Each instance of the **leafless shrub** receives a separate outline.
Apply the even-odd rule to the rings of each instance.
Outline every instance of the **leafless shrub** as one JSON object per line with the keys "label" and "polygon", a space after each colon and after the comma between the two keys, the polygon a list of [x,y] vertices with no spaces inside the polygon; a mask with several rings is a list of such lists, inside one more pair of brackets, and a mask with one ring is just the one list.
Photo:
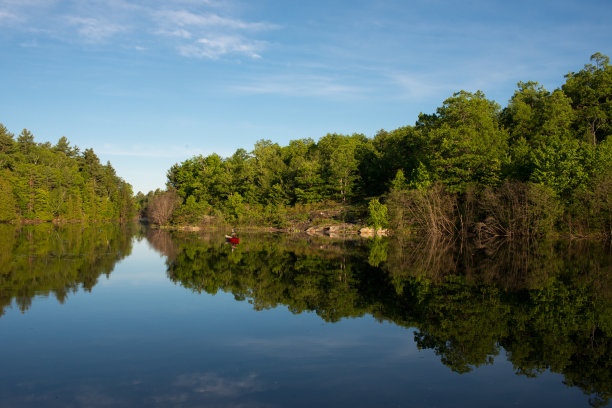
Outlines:
{"label": "leafless shrub", "polygon": [[179,204],[179,198],[175,191],[167,191],[155,196],[149,203],[146,210],[147,218],[153,223],[163,225],[168,222],[173,212]]}
{"label": "leafless shrub", "polygon": [[396,230],[403,231],[412,228],[418,229],[429,235],[452,235],[458,232],[456,222],[458,218],[457,209],[457,196],[447,192],[441,184],[435,184],[428,189],[400,190],[391,193],[387,202],[389,208],[392,227]]}
{"label": "leafless shrub", "polygon": [[481,194],[479,206],[482,221],[478,222],[474,225],[474,230],[481,239],[503,236],[508,238],[517,237],[527,237],[542,236],[552,231],[555,223],[560,215],[560,208],[551,191],[546,187],[529,183],[513,182],[506,182],[496,189],[489,187],[485,188]]}

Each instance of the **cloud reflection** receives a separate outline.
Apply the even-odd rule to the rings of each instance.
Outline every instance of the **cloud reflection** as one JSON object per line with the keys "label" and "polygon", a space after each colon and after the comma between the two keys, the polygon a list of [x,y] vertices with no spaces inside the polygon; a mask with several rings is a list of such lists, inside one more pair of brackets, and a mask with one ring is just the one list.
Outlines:
{"label": "cloud reflection", "polygon": [[[178,375],[171,386],[171,390],[168,394],[154,397],[155,404],[162,406],[189,406],[196,404],[206,403],[207,407],[215,406],[232,407],[267,407],[272,405],[254,402],[248,398],[248,394],[264,391],[269,388],[259,379],[257,373],[250,373],[246,375],[233,377],[220,375],[213,372],[196,372]],[[232,401],[238,399],[242,401]]]}

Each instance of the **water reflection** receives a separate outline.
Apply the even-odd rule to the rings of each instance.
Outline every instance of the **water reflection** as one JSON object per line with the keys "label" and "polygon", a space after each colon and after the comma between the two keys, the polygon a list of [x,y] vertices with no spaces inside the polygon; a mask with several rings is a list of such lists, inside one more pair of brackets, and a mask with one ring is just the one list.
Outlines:
{"label": "water reflection", "polygon": [[6,307],[12,306],[13,299],[23,313],[30,308],[33,298],[38,295],[46,296],[53,295],[60,303],[64,303],[69,294],[80,290],[91,291],[102,274],[109,276],[117,262],[130,254],[132,237],[131,230],[135,226],[110,223],[88,224],[72,224],[57,226],[50,224],[42,224],[34,226],[17,226],[0,224],[0,317],[4,314]]}
{"label": "water reflection", "polygon": [[612,286],[610,282],[612,263],[611,248],[588,242],[543,242],[522,244],[492,241],[487,244],[404,240],[339,241],[283,235],[245,235],[237,251],[232,252],[221,236],[172,233],[151,229],[146,236],[153,247],[167,256],[167,274],[171,280],[193,291],[213,294],[222,291],[232,293],[237,300],[248,300],[256,310],[285,306],[295,313],[311,310],[327,322],[369,314],[381,321],[388,321],[407,328],[415,328],[414,339],[420,349],[432,349],[447,367],[458,373],[466,373],[481,365],[492,364],[503,348],[518,375],[534,377],[547,370],[563,374],[567,385],[581,388],[593,406],[607,405],[612,395]]}

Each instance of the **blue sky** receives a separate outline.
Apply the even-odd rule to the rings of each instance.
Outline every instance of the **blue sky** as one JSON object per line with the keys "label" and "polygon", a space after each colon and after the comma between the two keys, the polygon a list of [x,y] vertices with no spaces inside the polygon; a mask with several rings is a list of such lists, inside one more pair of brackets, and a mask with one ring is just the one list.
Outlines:
{"label": "blue sky", "polygon": [[419,112],[431,113],[456,90],[481,91],[504,107],[520,81],[536,80],[550,90],[560,86],[566,73],[579,70],[597,50],[612,57],[612,3],[608,1],[465,1],[265,0],[251,1],[219,0],[91,0],[71,1],[49,0],[0,0],[0,122],[17,135],[23,127],[30,129],[38,140],[55,142],[63,135],[82,149],[92,147],[103,162],[110,161],[118,174],[132,184],[136,192],[164,187],[167,168],[196,154],[218,153],[226,157],[241,147],[250,150],[258,139],[269,139],[282,145],[293,139],[309,137],[316,140],[328,133],[363,133],[372,138],[381,127],[388,130],[414,123]]}

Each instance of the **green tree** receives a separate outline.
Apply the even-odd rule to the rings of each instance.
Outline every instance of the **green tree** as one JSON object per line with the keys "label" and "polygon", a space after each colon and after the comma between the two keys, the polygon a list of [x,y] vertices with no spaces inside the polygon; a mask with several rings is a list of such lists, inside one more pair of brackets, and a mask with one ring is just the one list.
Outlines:
{"label": "green tree", "polygon": [[378,199],[373,199],[368,203],[369,217],[369,225],[376,229],[380,229],[384,228],[388,226],[388,210],[386,205],[380,203]]}
{"label": "green tree", "polygon": [[344,202],[356,195],[357,185],[360,177],[358,172],[359,164],[357,157],[358,150],[367,140],[364,135],[358,134],[354,134],[350,136],[335,134],[329,134],[319,140],[318,147],[321,153],[322,171],[326,195],[334,197]]}
{"label": "green tree", "polygon": [[293,193],[289,200],[293,203],[297,202],[306,203],[317,202],[323,200],[322,191],[321,164],[318,157],[319,153],[315,142],[311,139],[301,139],[290,141],[289,145],[283,149],[283,158],[287,166],[284,178],[286,184],[288,188],[289,194]]}
{"label": "green tree", "polygon": [[408,188],[408,182],[404,174],[404,173],[403,169],[399,169],[398,171],[397,169],[396,175],[391,184],[391,189],[394,190],[404,190],[404,189]]}
{"label": "green tree", "polygon": [[372,195],[379,195],[384,193],[400,169],[409,175],[423,162],[427,162],[428,158],[426,154],[426,142],[420,129],[414,127],[406,126],[390,131],[380,130],[371,141],[372,149],[365,149],[359,158],[360,166],[361,183],[365,191]]}
{"label": "green tree", "polygon": [[70,144],[65,136],[62,136],[54,147],[54,150],[60,152],[64,153],[66,156],[70,156],[72,153],[72,149],[70,148]]}
{"label": "green tree", "polygon": [[15,141],[14,140],[14,135],[8,131],[8,129],[0,122],[0,154],[4,154],[8,153],[13,149]]}
{"label": "green tree", "polygon": [[0,169],[0,222],[5,222],[15,220],[17,217],[16,206],[16,202],[13,193],[12,185],[10,181],[11,175],[9,171]]}
{"label": "green tree", "polygon": [[566,75],[567,81],[562,87],[563,91],[571,98],[576,114],[575,129],[578,134],[584,135],[586,141],[594,145],[600,142],[608,136],[612,130],[612,67],[609,63],[609,57],[598,52],[591,56],[591,61],[595,64],[585,64],[584,68],[578,72],[571,72]]}
{"label": "green tree", "polygon": [[501,179],[501,173],[502,165],[507,161],[507,136],[505,132],[500,126],[498,119],[500,107],[494,102],[487,100],[482,92],[472,93],[461,91],[444,101],[443,106],[437,109],[436,117],[431,120],[432,124],[427,130],[429,141],[429,153],[431,157],[431,166],[436,172],[436,177],[452,192],[464,192],[469,183],[480,183],[484,185],[496,185]]}
{"label": "green tree", "polygon": [[[507,167],[508,176],[523,181],[533,180],[534,172],[541,173],[542,169],[538,166],[554,163],[558,158],[551,157],[543,159],[547,152],[556,152],[560,145],[572,145],[570,127],[574,117],[571,101],[561,90],[556,90],[551,94],[536,82],[529,82],[525,83],[519,82],[519,87],[502,113],[502,121],[510,133],[510,162]],[[538,182],[542,181],[540,177],[536,176]]]}
{"label": "green tree", "polygon": [[408,187],[413,189],[424,190],[430,187],[432,183],[431,174],[423,163],[419,163],[418,167],[414,169],[409,184],[408,182]]}
{"label": "green tree", "polygon": [[253,164],[255,168],[255,175],[254,179],[256,188],[255,193],[257,202],[264,204],[279,202],[284,203],[287,199],[283,176],[286,172],[286,165],[282,158],[282,152],[281,148],[277,143],[273,143],[269,140],[260,140],[255,145],[251,154],[253,157]]}
{"label": "green tree", "polygon": [[235,222],[240,221],[246,211],[246,209],[241,195],[237,193],[233,193],[228,197],[227,204],[228,216],[229,214],[228,221],[231,223]]}

